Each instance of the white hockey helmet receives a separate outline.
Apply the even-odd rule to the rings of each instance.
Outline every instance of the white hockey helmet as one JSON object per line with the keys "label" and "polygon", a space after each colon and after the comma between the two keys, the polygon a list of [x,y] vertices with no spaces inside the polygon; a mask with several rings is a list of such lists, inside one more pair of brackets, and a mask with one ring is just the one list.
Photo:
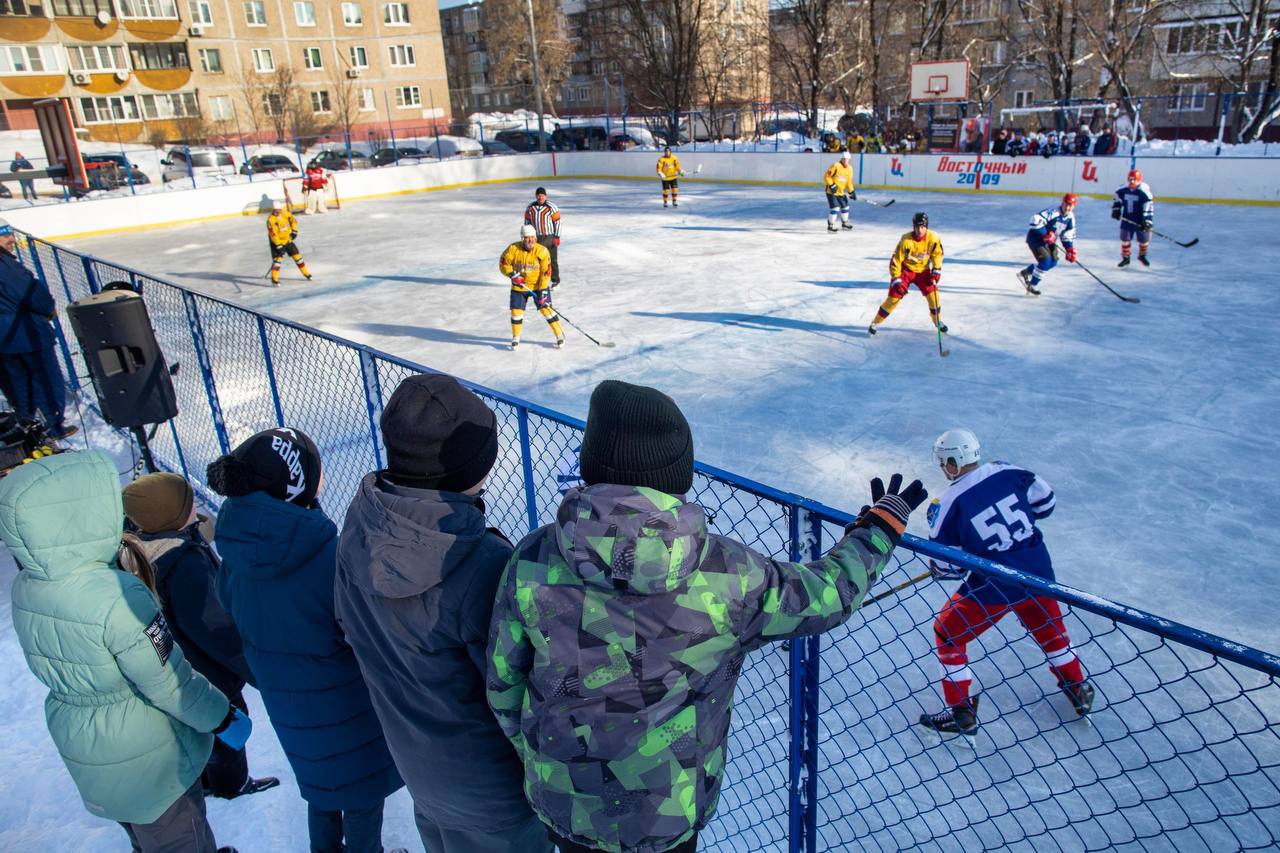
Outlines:
{"label": "white hockey helmet", "polygon": [[847,150],[842,152],[840,160],[847,161],[851,160],[851,153]]}
{"label": "white hockey helmet", "polygon": [[981,450],[978,438],[972,431],[964,428],[954,428],[946,431],[935,440],[932,451],[940,467],[951,461],[958,469],[979,462],[981,457]]}
{"label": "white hockey helmet", "polygon": [[282,200],[274,200],[272,204],[272,211],[280,211],[284,209],[285,205]]}
{"label": "white hockey helmet", "polygon": [[526,224],[522,226],[520,233],[522,239],[526,237],[536,237],[536,232],[535,227],[529,224]]}

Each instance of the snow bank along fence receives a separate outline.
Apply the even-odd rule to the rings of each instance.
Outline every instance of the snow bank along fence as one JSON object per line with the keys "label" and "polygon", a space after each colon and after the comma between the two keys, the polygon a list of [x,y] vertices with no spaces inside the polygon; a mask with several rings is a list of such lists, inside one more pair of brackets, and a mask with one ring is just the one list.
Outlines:
{"label": "snow bank along fence", "polygon": [[[907,536],[874,594],[921,573],[931,556],[1005,578],[1063,603],[1072,640],[1098,692],[1091,720],[1079,720],[1045,668],[1043,656],[1013,616],[970,643],[982,728],[976,749],[922,740],[915,723],[919,712],[940,707],[931,620],[949,593],[927,581],[865,606],[846,625],[821,637],[772,646],[746,660],[739,689],[726,781],[717,816],[705,833],[705,849],[732,851],[938,848],[1096,850],[1119,847],[1214,851],[1268,848],[1280,843],[1280,660],[1251,648]],[[275,318],[25,235],[21,256],[51,287],[61,307],[116,280],[142,290],[164,352],[179,368],[175,381],[181,413],[158,431],[153,446],[161,464],[202,484],[207,464],[255,431],[275,425],[296,425],[317,440],[326,468],[325,508],[338,522],[362,475],[383,465],[378,423],[382,407],[401,378],[426,368],[303,326]],[[502,449],[485,495],[491,519],[514,538],[553,519],[558,502],[555,474],[561,456],[577,452],[582,423],[503,393],[475,387],[497,413]],[[699,463],[692,497],[708,509],[715,530],[781,559],[816,559],[838,536],[848,514]],[[82,390],[87,370],[63,333],[59,330],[62,359],[72,387]]]}

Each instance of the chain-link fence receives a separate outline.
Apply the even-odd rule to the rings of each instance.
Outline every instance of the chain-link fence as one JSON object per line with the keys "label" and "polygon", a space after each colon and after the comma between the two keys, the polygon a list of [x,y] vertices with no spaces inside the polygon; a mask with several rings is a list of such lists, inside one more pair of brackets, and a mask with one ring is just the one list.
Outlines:
{"label": "chain-link fence", "polygon": [[[868,603],[843,626],[823,636],[769,647],[748,658],[738,687],[726,779],[716,818],[702,835],[702,848],[729,851],[872,849],[1164,849],[1213,851],[1270,848],[1280,842],[1280,661],[1270,655],[908,536],[873,594],[900,584],[901,590]],[[339,521],[361,478],[383,464],[378,416],[400,379],[428,368],[26,236],[21,254],[54,293],[60,307],[122,280],[142,292],[163,351],[172,365],[181,413],[157,433],[153,448],[160,465],[191,477],[209,501],[217,501],[203,486],[206,465],[252,433],[278,424],[301,428],[317,442],[325,465],[324,508]],[[1067,633],[1097,694],[1091,715],[1079,718],[1047,669],[1045,656],[1012,613],[968,644],[981,728],[972,747],[953,736],[930,738],[917,723],[918,714],[941,708],[934,620],[949,590],[921,578],[931,557],[1014,583],[1064,606]],[[485,492],[490,522],[514,538],[552,520],[558,501],[556,467],[577,451],[582,423],[505,394],[472,386],[497,413],[501,451]],[[847,514],[701,464],[690,497],[707,509],[713,529],[776,559],[815,559],[838,538]],[[88,371],[59,326],[60,355],[72,387],[80,387]]]}

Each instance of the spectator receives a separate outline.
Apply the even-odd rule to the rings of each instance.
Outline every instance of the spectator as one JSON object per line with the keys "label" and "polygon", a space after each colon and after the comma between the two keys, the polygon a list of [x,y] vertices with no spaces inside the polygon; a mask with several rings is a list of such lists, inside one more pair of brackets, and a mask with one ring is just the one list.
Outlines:
{"label": "spectator", "polygon": [[566,151],[574,150],[576,146],[573,141],[569,136],[561,127],[559,123],[556,123],[551,134],[551,139],[553,150]]}
{"label": "spectator", "polygon": [[885,153],[885,148],[883,138],[877,134],[873,134],[867,138],[865,149],[867,153]]}
{"label": "spectator", "polygon": [[1013,136],[1006,145],[1005,153],[1011,157],[1016,157],[1026,153],[1026,142],[1023,133],[1020,129],[1013,130]]}
{"label": "spectator", "polygon": [[[31,170],[34,168],[31,162],[24,157],[21,152],[16,152],[10,166],[10,172],[15,173],[24,170]],[[19,179],[22,195],[24,200],[28,200],[32,202],[36,201],[38,197],[34,187],[34,181],[31,179]]]}
{"label": "spectator", "polygon": [[243,746],[251,725],[206,678],[195,671],[174,639],[150,590],[140,580],[115,568],[121,537],[122,506],[118,471],[109,456],[90,450],[41,458],[13,470],[0,482],[0,535],[20,568],[12,588],[13,625],[30,670],[50,691],[45,703],[49,731],[88,810],[96,816],[121,823],[135,852],[215,853],[216,843],[207,819],[199,780],[216,733],[235,749]]}
{"label": "spectator", "polygon": [[1039,154],[1046,159],[1057,155],[1059,151],[1059,147],[1058,134],[1054,131],[1050,131],[1043,136],[1043,141],[1039,149]]}
{"label": "spectator", "polygon": [[496,589],[513,546],[499,531],[487,526],[481,490],[499,452],[495,415],[477,396],[446,375],[417,375],[403,380],[384,409],[381,424],[388,468],[366,475],[347,513],[339,545],[335,603],[338,618],[360,664],[389,747],[414,800],[414,815],[425,849],[431,853],[551,853],[545,826],[531,811],[523,793],[521,763],[485,703],[485,648]]}
{"label": "spectator", "polygon": [[855,611],[889,559],[911,511],[928,496],[918,480],[900,493],[901,477],[895,474],[886,493],[878,478],[873,484],[874,502],[825,556],[808,564],[772,560],[709,530],[705,510],[686,498],[693,480],[693,444],[689,426],[674,401],[654,389],[608,380],[593,392],[580,456],[583,487],[567,492],[554,522],[524,537],[509,562],[495,603],[489,643],[489,702],[524,763],[526,793],[563,853],[587,851],[694,851],[698,833],[713,815],[721,784],[734,688],[745,654],[772,641],[819,633],[841,624]]}
{"label": "spectator", "polygon": [[50,438],[61,439],[76,432],[76,428],[65,424],[65,384],[54,349],[55,337],[53,325],[56,307],[48,287],[34,276],[19,260],[16,253],[17,239],[12,227],[0,218],[0,389],[20,420],[33,420],[38,412],[43,416],[45,429]]}
{"label": "spectator", "polygon": [[1000,128],[997,132],[996,136],[992,143],[991,152],[992,155],[1005,155],[1009,139],[1008,130],[1005,128]]}
{"label": "spectator", "polygon": [[316,503],[323,481],[320,454],[311,439],[297,429],[279,428],[257,433],[207,467],[208,482],[214,491],[227,497],[217,518],[215,543],[224,563],[217,579],[217,595],[239,629],[245,653],[269,716],[307,805],[311,850],[315,853],[381,853],[384,800],[403,785],[391,758],[354,655],[344,639],[334,613],[337,529]]}
{"label": "spectator", "polygon": [[[199,531],[203,519],[196,512],[193,488],[183,476],[170,473],[152,473],[134,480],[123,491],[123,508],[133,530],[121,555],[120,566],[143,580],[155,593],[166,621],[188,662],[247,716],[249,710],[242,693],[245,683],[257,686],[244,656],[238,630],[215,596],[215,580],[221,564]],[[249,778],[246,752],[215,740],[212,753],[201,777],[206,795],[229,799],[273,788],[279,784],[277,777]]]}
{"label": "spectator", "polygon": [[1093,156],[1098,157],[1111,155],[1116,148],[1117,140],[1110,124],[1104,124],[1102,130],[1094,140],[1093,149]]}
{"label": "spectator", "polygon": [[1075,156],[1088,156],[1090,152],[1093,142],[1092,136],[1088,125],[1082,122],[1076,134],[1072,150]]}

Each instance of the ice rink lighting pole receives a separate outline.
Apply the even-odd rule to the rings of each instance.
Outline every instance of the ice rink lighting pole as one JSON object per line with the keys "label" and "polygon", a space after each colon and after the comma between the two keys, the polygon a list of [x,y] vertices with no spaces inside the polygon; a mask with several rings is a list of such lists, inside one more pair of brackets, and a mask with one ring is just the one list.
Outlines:
{"label": "ice rink lighting pole", "polygon": [[539,136],[539,150],[545,154],[547,150],[546,139],[544,127],[543,106],[540,78],[538,57],[532,0],[526,0],[526,7],[528,18],[531,43],[531,55],[533,82],[535,89],[535,101],[537,112]]}

